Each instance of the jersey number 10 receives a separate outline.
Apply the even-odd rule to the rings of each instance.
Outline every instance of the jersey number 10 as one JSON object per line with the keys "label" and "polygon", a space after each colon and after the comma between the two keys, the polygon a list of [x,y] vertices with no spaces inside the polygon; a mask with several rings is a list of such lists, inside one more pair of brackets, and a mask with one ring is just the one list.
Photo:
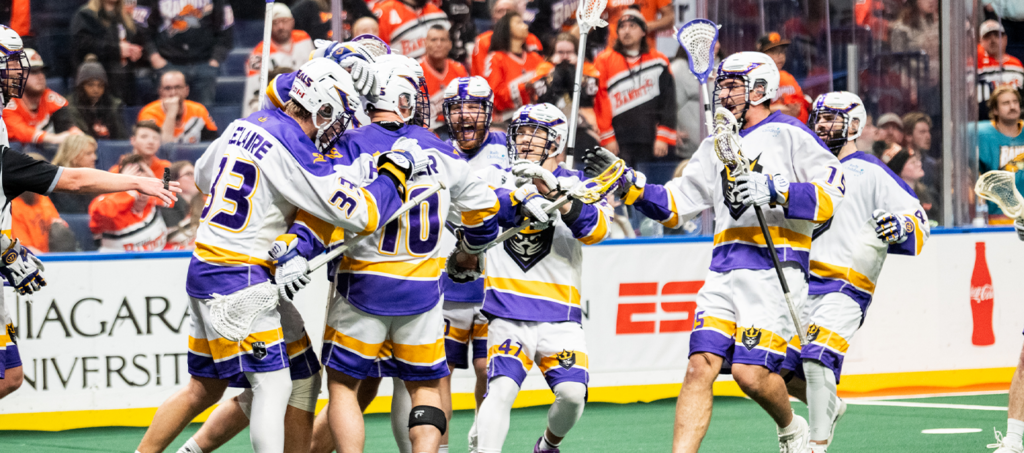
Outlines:
{"label": "jersey number 10", "polygon": [[[404,238],[406,245],[406,249],[411,256],[426,256],[433,252],[437,245],[441,233],[442,225],[439,215],[439,195],[435,193],[427,198],[408,212],[406,221],[391,222],[385,225],[380,239],[379,248],[380,252],[387,255],[399,255],[400,244]],[[411,199],[430,188],[426,187],[416,187],[411,189],[409,197]]]}

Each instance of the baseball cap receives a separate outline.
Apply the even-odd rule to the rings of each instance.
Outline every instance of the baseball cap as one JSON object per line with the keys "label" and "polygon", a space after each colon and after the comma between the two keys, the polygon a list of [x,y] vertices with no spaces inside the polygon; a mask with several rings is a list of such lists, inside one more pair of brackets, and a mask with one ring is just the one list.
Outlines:
{"label": "baseball cap", "polygon": [[760,52],[766,52],[774,48],[782,46],[786,46],[790,44],[789,40],[782,39],[781,35],[776,32],[771,32],[758,39],[757,44],[757,50]]}
{"label": "baseball cap", "polygon": [[901,118],[896,114],[891,112],[885,114],[880,117],[877,123],[877,127],[881,128],[888,124],[893,123],[897,124],[901,129],[903,126],[903,122]]}
{"label": "baseball cap", "polygon": [[274,3],[272,10],[272,20],[282,19],[283,18],[292,19],[293,16],[288,6],[282,3]]}
{"label": "baseball cap", "polygon": [[979,29],[979,36],[983,37],[989,33],[997,31],[1001,33],[1005,33],[1003,26],[999,22],[990,19],[983,22]]}
{"label": "baseball cap", "polygon": [[35,50],[31,48],[25,48],[24,51],[32,69],[42,69],[46,67],[46,66],[40,54]]}

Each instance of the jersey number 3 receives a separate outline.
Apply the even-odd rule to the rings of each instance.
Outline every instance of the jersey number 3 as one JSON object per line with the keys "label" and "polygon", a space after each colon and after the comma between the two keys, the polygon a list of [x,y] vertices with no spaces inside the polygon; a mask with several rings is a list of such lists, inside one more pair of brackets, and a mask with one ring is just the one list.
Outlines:
{"label": "jersey number 3", "polygon": [[[208,221],[213,225],[230,231],[237,232],[242,230],[247,226],[251,213],[251,199],[254,194],[259,182],[259,170],[252,162],[240,159],[236,159],[231,166],[230,171],[226,171],[227,157],[223,157],[220,163],[218,174],[214,181],[212,190],[201,216],[202,221]],[[223,176],[234,179],[227,181],[221,194],[218,190],[220,181]],[[210,213],[215,204],[217,209]]]}

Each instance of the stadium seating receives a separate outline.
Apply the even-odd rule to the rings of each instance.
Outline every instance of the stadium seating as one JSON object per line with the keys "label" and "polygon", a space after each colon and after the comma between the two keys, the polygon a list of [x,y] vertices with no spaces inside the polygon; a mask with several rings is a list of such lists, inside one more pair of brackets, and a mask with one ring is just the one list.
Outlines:
{"label": "stadium seating", "polygon": [[241,20],[234,23],[234,44],[236,48],[247,48],[251,49],[262,41],[263,33],[263,20]]}
{"label": "stadium seating", "polygon": [[252,50],[251,48],[233,48],[221,66],[221,74],[224,76],[246,76],[246,65],[250,54]]}
{"label": "stadium seating", "polygon": [[204,143],[190,144],[184,144],[166,145],[161,148],[161,152],[168,154],[170,161],[174,162],[184,160],[195,163],[208,147],[210,143],[208,142],[202,142]]}
{"label": "stadium seating", "polygon": [[98,142],[96,168],[103,170],[107,170],[118,163],[120,156],[131,153],[133,148],[128,140],[104,140]]}
{"label": "stadium seating", "polygon": [[217,104],[240,106],[243,100],[245,83],[245,77],[241,76],[223,76],[217,78],[217,84],[215,102]]}
{"label": "stadium seating", "polygon": [[87,214],[62,214],[61,218],[67,222],[69,227],[74,234],[80,246],[83,251],[94,251],[98,249],[95,239],[89,227],[90,216]]}
{"label": "stadium seating", "polygon": [[69,93],[68,83],[64,77],[48,77],[46,82],[48,88],[66,97]]}

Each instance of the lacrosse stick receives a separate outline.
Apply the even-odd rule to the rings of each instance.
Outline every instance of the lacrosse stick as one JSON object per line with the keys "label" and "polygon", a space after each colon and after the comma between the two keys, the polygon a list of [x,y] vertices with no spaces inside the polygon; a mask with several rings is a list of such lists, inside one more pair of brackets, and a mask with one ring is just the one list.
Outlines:
{"label": "lacrosse stick", "polygon": [[572,169],[576,138],[576,131],[578,123],[579,106],[582,88],[582,76],[585,59],[586,42],[588,33],[592,29],[607,26],[607,22],[600,18],[606,8],[607,0],[581,0],[578,4],[578,8],[576,13],[580,34],[575,72],[570,120],[569,125],[567,152],[565,163],[567,168]]}
{"label": "lacrosse stick", "polygon": [[[415,197],[401,205],[397,211],[383,224],[385,225],[395,221],[434,194],[447,188],[445,182],[440,181]],[[308,263],[308,269],[306,274],[309,275],[332,260],[341,255],[365,238],[372,235],[367,235],[356,237],[346,241],[344,245],[315,258]]]}
{"label": "lacrosse stick", "polygon": [[[267,87],[269,80],[271,33],[272,29],[274,0],[266,0],[265,13],[265,20],[263,33],[262,50],[262,58],[261,56],[259,87]],[[260,105],[266,105],[266,88],[260,90]]]}
{"label": "lacrosse stick", "polygon": [[[740,145],[737,132],[738,128],[734,115],[727,109],[719,107],[715,114],[714,148],[718,158],[729,168],[734,177],[749,172],[749,162],[741,153]],[[802,322],[798,312],[792,300],[789,287],[776,253],[776,249],[761,207],[754,203],[753,207],[784,294],[785,300],[802,347],[807,344],[806,332],[802,329]]]}
{"label": "lacrosse stick", "polygon": [[1024,199],[1015,187],[1015,175],[1009,171],[999,170],[995,170],[984,173],[978,180],[975,187],[975,192],[982,198],[996,204],[1007,217],[1018,219],[1024,219]]}
{"label": "lacrosse stick", "polygon": [[[627,167],[622,159],[619,159],[599,175],[581,182],[572,188],[568,194],[561,196],[543,211],[550,216],[560,208],[574,199],[577,199],[587,204],[593,204],[602,200],[607,192],[615,188]],[[483,246],[482,251],[485,251],[511,238],[528,227],[533,222],[529,219],[525,219],[521,224],[502,233],[489,243]]]}
{"label": "lacrosse stick", "polygon": [[366,49],[369,54],[376,58],[391,53],[391,48],[377,36],[367,34],[363,34],[352,39],[351,42],[357,43],[365,49]]}
{"label": "lacrosse stick", "polygon": [[707,86],[707,80],[713,70],[714,48],[718,38],[719,26],[707,19],[695,19],[688,22],[676,31],[676,39],[686,52],[688,56],[690,72],[697,78],[702,87],[702,104],[704,108],[707,133],[711,134],[714,130],[714,124],[712,118],[712,105],[714,104]]}

